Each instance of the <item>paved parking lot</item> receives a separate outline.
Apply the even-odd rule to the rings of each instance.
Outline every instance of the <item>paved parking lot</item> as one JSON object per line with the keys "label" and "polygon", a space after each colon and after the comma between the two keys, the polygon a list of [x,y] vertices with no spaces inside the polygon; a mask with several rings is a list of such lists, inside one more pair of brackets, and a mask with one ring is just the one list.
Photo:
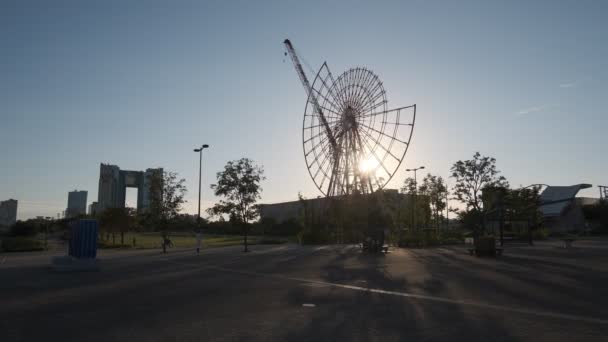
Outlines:
{"label": "paved parking lot", "polygon": [[239,341],[264,340],[340,341],[482,341],[605,341],[608,334],[608,241],[578,241],[573,249],[560,248],[560,241],[548,241],[530,247],[523,245],[509,245],[499,259],[481,259],[469,256],[463,247],[427,249],[392,249],[388,255],[365,255],[354,246],[315,246],[303,247],[292,245],[254,246],[252,253],[242,254],[239,247],[211,249],[197,257],[190,250],[172,251],[165,256],[155,251],[101,252],[102,267],[100,272],[62,274],[51,272],[48,266],[50,254],[0,254],[0,327],[3,341],[108,341]]}

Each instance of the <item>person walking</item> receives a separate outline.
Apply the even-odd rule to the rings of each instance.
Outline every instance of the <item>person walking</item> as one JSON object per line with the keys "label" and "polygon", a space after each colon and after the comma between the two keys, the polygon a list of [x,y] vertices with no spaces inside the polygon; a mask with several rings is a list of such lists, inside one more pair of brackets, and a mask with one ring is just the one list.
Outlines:
{"label": "person walking", "polygon": [[196,251],[197,255],[200,255],[200,251],[202,243],[202,234],[200,230],[201,229],[197,230],[195,237],[196,237]]}

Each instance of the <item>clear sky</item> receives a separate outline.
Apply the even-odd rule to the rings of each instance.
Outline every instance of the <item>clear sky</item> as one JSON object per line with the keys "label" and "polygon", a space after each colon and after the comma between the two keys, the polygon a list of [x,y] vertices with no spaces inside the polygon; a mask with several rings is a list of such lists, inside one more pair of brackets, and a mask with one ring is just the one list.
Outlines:
{"label": "clear sky", "polygon": [[598,197],[597,185],[608,183],[608,157],[605,153],[608,124],[608,1],[213,1],[5,1],[0,1],[0,199],[19,199],[19,219],[40,215],[55,215],[67,206],[67,192],[74,189],[88,190],[88,203],[96,200],[100,162],[115,164],[123,169],[136,170],[159,166],[177,172],[186,179],[189,190],[186,211],[195,213],[198,182],[198,157],[191,149],[205,142],[212,146],[204,153],[203,206],[207,207],[215,201],[208,186],[226,161],[248,156],[265,167],[267,179],[263,185],[263,202],[296,200],[298,191],[311,198],[319,195],[306,170],[302,153],[301,126],[306,96],[290,61],[284,57],[282,41],[289,37],[307,62],[316,69],[326,60],[335,75],[355,65],[372,69],[383,80],[390,107],[418,104],[418,114],[410,151],[389,187],[400,187],[408,168],[424,164],[429,172],[447,177],[452,162],[471,157],[475,151],[495,157],[500,170],[513,186],[541,183],[564,185],[586,182],[595,186],[582,194]]}

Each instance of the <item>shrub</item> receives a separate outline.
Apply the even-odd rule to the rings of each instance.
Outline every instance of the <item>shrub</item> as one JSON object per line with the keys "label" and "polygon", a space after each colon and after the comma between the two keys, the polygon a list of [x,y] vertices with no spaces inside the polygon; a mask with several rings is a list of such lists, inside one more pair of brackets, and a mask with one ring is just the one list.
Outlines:
{"label": "shrub", "polygon": [[44,250],[44,245],[42,241],[31,238],[25,237],[13,237],[2,239],[1,244],[1,248],[3,251],[10,252],[35,251],[39,251]]}
{"label": "shrub", "polygon": [[10,235],[15,237],[20,236],[31,236],[36,234],[39,230],[39,224],[33,220],[29,220],[25,221],[19,221],[14,224],[10,229]]}

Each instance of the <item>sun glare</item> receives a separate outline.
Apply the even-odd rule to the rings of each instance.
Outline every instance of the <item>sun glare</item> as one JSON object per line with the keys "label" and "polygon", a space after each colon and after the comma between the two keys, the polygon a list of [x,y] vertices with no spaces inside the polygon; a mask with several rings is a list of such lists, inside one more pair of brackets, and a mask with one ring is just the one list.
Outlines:
{"label": "sun glare", "polygon": [[359,170],[364,173],[368,173],[371,171],[375,170],[376,168],[379,164],[376,158],[372,156],[369,157],[360,161],[359,166]]}

